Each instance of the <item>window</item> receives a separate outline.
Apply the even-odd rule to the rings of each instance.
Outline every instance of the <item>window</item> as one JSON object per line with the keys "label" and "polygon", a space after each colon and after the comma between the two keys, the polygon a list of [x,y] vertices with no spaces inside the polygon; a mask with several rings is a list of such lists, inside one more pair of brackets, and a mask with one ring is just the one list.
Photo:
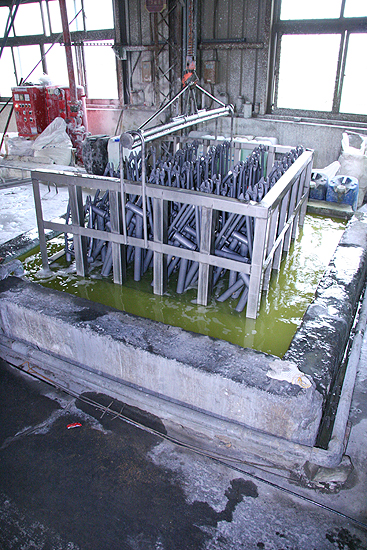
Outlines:
{"label": "window", "polygon": [[103,9],[101,9],[101,5],[100,0],[89,0],[83,4],[85,4],[85,12],[86,28],[88,31],[93,30],[113,28],[114,25],[113,20],[113,15],[112,2],[103,2]]}
{"label": "window", "polygon": [[116,57],[112,49],[112,43],[101,46],[97,44],[90,44],[86,43],[84,48],[85,62],[85,66],[88,79],[88,97],[98,99],[118,99],[116,66]]}
{"label": "window", "polygon": [[307,0],[307,2],[301,2],[293,0],[282,0],[281,5],[280,19],[285,20],[319,19],[332,18],[338,18],[340,14],[341,0]]}
{"label": "window", "polygon": [[274,31],[274,77],[269,111],[282,115],[296,115],[348,119],[367,119],[366,71],[363,66],[367,42],[367,3],[359,0],[308,0],[308,2],[297,2],[293,0],[276,0]]}
{"label": "window", "polygon": [[68,76],[66,60],[65,51],[64,47],[59,44],[56,44],[50,49],[51,44],[45,44],[45,51],[49,50],[46,57],[47,63],[47,67],[48,75],[53,85],[60,86],[68,86]]}
{"label": "window", "polygon": [[31,4],[20,4],[14,20],[14,28],[15,36],[25,36],[30,34],[34,35],[43,34],[44,32],[41,15],[40,7],[40,3],[33,3]]}
{"label": "window", "polygon": [[[58,0],[36,0],[20,4],[0,59],[0,97],[11,97],[11,88],[20,83],[21,79],[37,84],[45,72],[55,85],[68,85],[65,48],[56,42],[62,40],[62,28],[59,4]],[[75,73],[78,83],[84,85],[88,96],[97,99],[118,99],[116,63],[117,59],[112,49],[114,34],[113,0],[104,0],[102,10],[100,0],[66,0],[66,4],[70,28]],[[4,35],[10,11],[8,7],[0,6],[0,45]]]}
{"label": "window", "polygon": [[14,69],[14,65],[11,48],[7,47],[8,48],[4,48],[2,55],[0,59],[0,72],[1,76],[0,83],[0,97],[9,97],[11,94],[11,88],[17,85],[17,83]]}
{"label": "window", "polygon": [[[9,9],[6,7],[1,6],[0,9],[0,36],[4,36],[6,28],[7,28],[9,23],[8,20],[9,13]],[[10,36],[14,36],[13,29],[11,28],[9,35]]]}
{"label": "window", "polygon": [[[54,1],[48,1],[47,4],[47,11],[50,24],[51,33],[58,33],[62,32],[62,25],[60,11],[59,3]],[[67,7],[69,22],[73,18],[75,14],[73,9],[69,14],[68,5]]]}
{"label": "window", "polygon": [[347,17],[367,17],[367,3],[362,0],[346,0],[346,4],[344,12],[344,16]]}
{"label": "window", "polygon": [[325,111],[332,111],[332,105],[340,39],[340,35],[284,35],[281,40],[278,97],[277,103],[279,108],[302,109]]}
{"label": "window", "polygon": [[43,73],[42,65],[38,64],[41,60],[41,51],[39,45],[32,45],[28,46],[21,46],[13,48],[17,76],[19,81],[21,79],[24,81],[38,82],[40,77],[42,77]]}
{"label": "window", "polygon": [[367,49],[367,34],[359,34],[355,33],[350,35],[348,45],[343,83],[343,92],[341,98],[341,103],[340,108],[341,112],[358,114],[359,113],[367,115],[367,73],[363,66],[365,62],[364,60]]}

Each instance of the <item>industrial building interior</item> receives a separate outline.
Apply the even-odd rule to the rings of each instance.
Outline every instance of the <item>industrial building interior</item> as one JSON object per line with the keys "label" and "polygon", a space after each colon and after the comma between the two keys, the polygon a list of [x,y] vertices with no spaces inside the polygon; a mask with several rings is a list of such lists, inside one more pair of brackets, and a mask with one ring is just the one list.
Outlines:
{"label": "industrial building interior", "polygon": [[364,56],[367,45],[367,3],[359,0],[113,0],[0,0],[0,549],[125,550],[301,550],[367,550],[367,333],[367,296],[367,104]]}

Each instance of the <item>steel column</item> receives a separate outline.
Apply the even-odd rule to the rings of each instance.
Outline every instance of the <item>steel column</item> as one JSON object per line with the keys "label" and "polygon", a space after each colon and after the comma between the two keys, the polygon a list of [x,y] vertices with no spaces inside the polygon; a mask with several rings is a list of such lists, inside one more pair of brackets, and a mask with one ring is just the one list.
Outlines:
{"label": "steel column", "polygon": [[44,227],[44,223],[41,202],[39,180],[32,178],[33,191],[34,197],[35,207],[37,219],[37,224],[39,236],[39,240],[42,262],[42,266],[45,271],[50,271],[47,252],[47,247],[45,234]]}
{"label": "steel column", "polygon": [[253,248],[249,289],[246,315],[251,318],[256,319],[260,300],[260,296],[262,275],[265,252],[265,248],[268,220],[268,219],[257,218],[255,224],[255,230]]}
{"label": "steel column", "polygon": [[[283,229],[287,218],[287,214],[290,194],[290,191],[288,191],[281,201],[278,227],[277,236],[279,236]],[[283,237],[274,255],[273,264],[273,269],[279,271],[282,258],[283,246]]]}
{"label": "steel column", "polygon": [[[126,246],[113,242],[112,245],[113,275],[114,283],[118,284],[122,284],[126,278]],[[122,225],[120,205],[121,200],[120,197],[120,193],[111,190],[109,191],[110,211],[111,233],[121,234]]]}
{"label": "steel column", "polygon": [[[168,214],[168,202],[158,198],[153,198],[154,237],[154,242],[159,243],[167,243]],[[153,293],[159,295],[163,295],[167,288],[168,275],[167,272],[167,256],[160,252],[154,250],[153,263]]]}
{"label": "steel column", "polygon": [[[200,252],[204,254],[212,254],[214,247],[214,231],[215,219],[213,209],[202,206],[201,211],[200,246]],[[208,263],[199,263],[199,273],[198,286],[197,303],[206,306],[208,302],[211,290],[212,270],[212,266]]]}
{"label": "steel column", "polygon": [[[289,219],[293,212],[296,205],[296,199],[298,194],[298,190],[300,183],[301,176],[299,176],[296,181],[292,188],[290,199],[287,216],[287,220]],[[290,226],[287,231],[284,238],[283,245],[283,251],[288,252],[290,247],[291,240],[292,234],[292,226]]]}
{"label": "steel column", "polygon": [[71,45],[71,40],[68,19],[66,5],[66,0],[59,0],[60,11],[62,24],[64,44],[66,56],[67,68],[69,82],[71,103],[72,105],[77,103],[77,89],[76,85],[72,54]]}
{"label": "steel column", "polygon": [[[271,215],[269,230],[268,240],[267,245],[267,256],[268,256],[274,244],[276,238],[279,214],[279,204]],[[273,267],[273,257],[269,262],[266,268],[264,273],[263,286],[263,290],[266,291],[269,289],[269,284]]]}
{"label": "steel column", "polygon": [[[84,210],[82,196],[82,188],[71,184],[68,185],[69,197],[71,212],[72,224],[80,227],[84,227]],[[85,276],[87,272],[87,237],[80,235],[74,235],[74,245],[76,268],[77,275],[81,276]]]}
{"label": "steel column", "polygon": [[[304,191],[305,180],[306,174],[306,168],[305,168],[299,178],[299,183],[297,195],[296,200],[296,206],[298,205],[303,195]],[[291,238],[293,241],[296,237],[299,219],[299,210],[296,215],[292,226],[292,231]]]}
{"label": "steel column", "polygon": [[312,158],[306,167],[305,174],[304,193],[307,193],[307,196],[302,205],[299,216],[299,226],[303,228],[304,222],[304,221],[307,209],[307,203],[309,192],[311,176],[312,168]]}

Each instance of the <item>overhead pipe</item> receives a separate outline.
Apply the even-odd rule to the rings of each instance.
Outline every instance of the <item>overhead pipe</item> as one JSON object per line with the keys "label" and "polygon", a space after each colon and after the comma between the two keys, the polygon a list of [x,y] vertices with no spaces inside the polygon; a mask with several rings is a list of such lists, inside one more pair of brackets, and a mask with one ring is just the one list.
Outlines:
{"label": "overhead pipe", "polygon": [[204,89],[196,82],[191,82],[183,88],[170,100],[159,109],[150,117],[142,124],[140,125],[138,129],[141,130],[146,126],[159,115],[166,110],[177,100],[185,93],[189,94],[190,89],[194,87],[198,89],[198,90],[206,95],[212,100],[219,104],[220,106],[225,107],[226,105],[221,101]]}
{"label": "overhead pipe", "polygon": [[[169,123],[146,130],[139,131],[146,143],[186,128],[201,123],[224,116],[230,115],[233,110],[232,104],[215,109],[209,110],[204,109],[195,114],[186,116],[184,115],[176,118]],[[133,139],[124,136],[137,132],[128,131],[121,136],[120,140],[123,139],[125,144],[124,147],[131,149],[133,149],[139,146],[141,142],[141,138],[137,135]]]}
{"label": "overhead pipe", "polygon": [[[141,134],[145,142],[151,141],[169,134],[189,127],[198,123],[202,123],[217,118],[230,115],[233,119],[234,109],[231,104],[227,105],[222,102],[200,86],[195,82],[191,82],[178,92],[175,96],[159,109],[139,127],[132,142],[130,137],[124,138],[130,146],[129,148],[136,148],[141,140],[140,136],[137,132]],[[189,94],[192,87],[194,87],[221,106],[219,108],[210,110],[202,109],[191,115],[181,115],[162,125],[145,130],[144,129],[148,124],[166,110],[185,93]],[[232,123],[231,125],[231,142],[232,140]],[[127,132],[127,134],[132,134],[135,132]]]}

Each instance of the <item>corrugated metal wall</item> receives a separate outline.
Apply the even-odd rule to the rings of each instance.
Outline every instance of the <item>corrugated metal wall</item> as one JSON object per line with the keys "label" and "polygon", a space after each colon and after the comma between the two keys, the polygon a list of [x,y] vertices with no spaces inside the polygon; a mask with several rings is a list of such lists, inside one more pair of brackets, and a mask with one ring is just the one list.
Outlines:
{"label": "corrugated metal wall", "polygon": [[126,3],[127,18],[125,22],[127,39],[127,46],[126,50],[128,64],[129,78],[128,86],[130,90],[130,100],[133,105],[159,106],[170,92],[171,84],[169,80],[171,71],[170,66],[171,49],[169,45],[171,30],[169,25],[173,13],[182,9],[178,0],[170,0],[162,13],[154,14],[148,13],[145,4],[145,0],[134,0]]}
{"label": "corrugated metal wall", "polygon": [[[197,72],[202,85],[220,99],[235,104],[240,97],[254,105],[255,112],[264,113],[266,108],[266,96],[268,61],[269,23],[272,0],[198,0],[197,8],[198,16],[198,53]],[[167,0],[166,10],[156,16],[148,13],[145,7],[145,0],[118,0],[124,3],[127,10],[126,32],[129,46],[149,46],[139,51],[128,51],[129,83],[132,103],[158,106],[164,100],[161,93],[157,99],[157,86],[167,95],[167,86],[179,90],[179,82],[182,75],[182,58],[181,43],[177,44],[177,37],[181,34],[182,8],[183,3],[178,0]],[[215,82],[204,81],[206,61],[216,61],[217,72]],[[143,76],[143,62],[152,62],[152,82],[144,81]],[[163,43],[168,40],[171,44],[175,41],[176,62],[172,64],[172,47],[170,54],[168,45],[163,47]],[[158,22],[158,36],[155,32],[155,26]],[[170,78],[170,85],[167,81],[167,74]],[[169,23],[166,26],[162,19]]]}
{"label": "corrugated metal wall", "polygon": [[251,102],[255,106],[258,102],[257,108],[264,112],[266,101],[267,64],[268,54],[268,31],[266,31],[266,10],[270,9],[271,1],[261,0],[201,0],[200,5],[199,32],[199,48],[205,48],[209,46],[208,41],[220,42],[214,50],[200,49],[201,59],[201,72],[202,76],[204,61],[211,59],[218,61],[218,77],[215,92],[227,94],[229,102],[235,104],[239,96]]}

